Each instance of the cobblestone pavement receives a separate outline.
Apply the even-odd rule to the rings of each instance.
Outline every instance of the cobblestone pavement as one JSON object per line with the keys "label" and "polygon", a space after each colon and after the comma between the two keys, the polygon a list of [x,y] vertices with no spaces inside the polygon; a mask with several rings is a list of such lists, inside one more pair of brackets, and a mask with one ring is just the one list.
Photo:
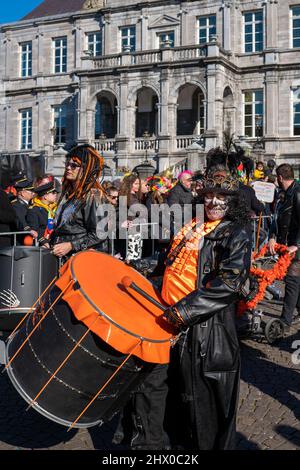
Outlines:
{"label": "cobblestone pavement", "polygon": [[[275,346],[271,346],[264,342],[260,343],[251,339],[243,340],[241,346],[242,365],[240,399],[238,417],[238,449],[256,450],[261,449],[295,450],[300,448],[300,366],[292,363],[293,346],[297,346],[293,343],[298,340],[298,350],[300,350],[300,330],[293,328],[289,336]],[[78,450],[113,450],[118,448],[111,444],[111,437],[116,423],[111,423],[100,428],[93,428],[89,430],[72,430],[66,433],[66,428],[52,422],[41,416],[33,410],[26,412],[27,405],[13,388],[6,374],[0,374],[0,450],[33,449]],[[300,351],[297,358],[300,362]]]}

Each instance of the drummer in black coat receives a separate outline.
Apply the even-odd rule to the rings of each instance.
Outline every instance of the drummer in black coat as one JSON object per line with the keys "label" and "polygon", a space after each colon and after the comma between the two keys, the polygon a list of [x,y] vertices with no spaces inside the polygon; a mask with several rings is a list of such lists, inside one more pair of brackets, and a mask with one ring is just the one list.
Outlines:
{"label": "drummer in black coat", "polygon": [[17,192],[17,197],[11,201],[11,203],[16,214],[16,231],[24,231],[29,230],[29,226],[27,221],[27,217],[29,206],[31,201],[35,195],[33,181],[28,180],[26,176],[22,176],[19,180],[17,180],[14,186]]}

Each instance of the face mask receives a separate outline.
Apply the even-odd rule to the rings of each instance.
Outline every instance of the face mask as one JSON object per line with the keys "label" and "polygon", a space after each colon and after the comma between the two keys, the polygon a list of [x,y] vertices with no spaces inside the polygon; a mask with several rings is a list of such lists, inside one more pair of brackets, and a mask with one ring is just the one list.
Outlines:
{"label": "face mask", "polygon": [[220,220],[224,218],[228,209],[228,197],[225,197],[225,199],[221,199],[215,194],[211,195],[213,196],[205,196],[204,201],[204,203],[206,214],[209,220],[213,221],[218,220]]}

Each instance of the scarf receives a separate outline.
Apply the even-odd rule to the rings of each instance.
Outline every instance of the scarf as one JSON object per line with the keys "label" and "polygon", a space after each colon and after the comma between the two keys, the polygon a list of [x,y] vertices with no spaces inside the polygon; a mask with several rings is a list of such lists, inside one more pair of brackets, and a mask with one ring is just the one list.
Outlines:
{"label": "scarf", "polygon": [[54,222],[55,214],[57,210],[57,205],[56,203],[52,203],[48,205],[38,198],[34,198],[32,202],[32,206],[40,207],[47,211],[48,218],[47,222],[47,226],[44,235],[45,238],[49,238],[53,230],[54,226]]}
{"label": "scarf", "polygon": [[[174,238],[168,258],[172,257],[173,253],[177,253],[175,259],[166,268],[163,280],[162,297],[168,305],[172,305],[179,301],[197,288],[198,268],[200,245],[204,237],[215,229],[219,225],[220,221],[206,222],[200,225],[195,219],[185,226]],[[181,243],[186,239],[185,242]]]}

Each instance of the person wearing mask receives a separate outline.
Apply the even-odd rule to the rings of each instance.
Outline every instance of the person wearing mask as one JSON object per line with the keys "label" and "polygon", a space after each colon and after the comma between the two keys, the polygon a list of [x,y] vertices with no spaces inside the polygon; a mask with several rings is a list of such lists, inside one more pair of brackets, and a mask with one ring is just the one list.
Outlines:
{"label": "person wearing mask", "polygon": [[224,176],[209,176],[203,179],[203,190],[205,213],[204,221],[196,218],[184,227],[176,236],[169,251],[163,280],[162,297],[168,306],[162,317],[181,333],[171,353],[170,374],[171,414],[167,414],[168,429],[173,445],[181,449],[214,450],[234,449],[236,444],[236,417],[238,404],[240,363],[239,348],[235,323],[236,312],[241,290],[249,275],[251,263],[251,234],[248,223],[249,212],[244,200],[240,197],[237,179],[228,174]]}
{"label": "person wearing mask", "polygon": [[[285,278],[285,294],[281,318],[285,325],[287,333],[291,325],[299,321],[300,309],[300,214],[300,185],[295,181],[293,167],[288,164],[281,164],[276,170],[278,185],[282,191],[275,207],[275,219],[270,230],[270,235],[269,246],[271,254],[275,254],[275,243],[287,245],[289,251],[294,257]],[[295,308],[296,312],[294,317]]]}
{"label": "person wearing mask", "polygon": [[[24,175],[16,181],[14,186],[17,192],[17,197],[11,201],[13,207],[16,214],[16,231],[29,231],[30,227],[28,224],[27,217],[29,209],[30,203],[35,195],[35,191],[34,187],[33,182],[29,180]],[[32,229],[31,234],[35,239],[38,235],[36,231]]]}
{"label": "person wearing mask", "polygon": [[[255,215],[258,215],[265,212],[265,208],[264,204],[257,199],[254,189],[250,186],[246,185],[239,180],[239,190],[240,196],[244,199],[249,211],[253,211]],[[229,170],[227,168],[225,164],[212,165],[209,169],[207,173],[210,176],[220,176],[224,177],[229,174]]]}

